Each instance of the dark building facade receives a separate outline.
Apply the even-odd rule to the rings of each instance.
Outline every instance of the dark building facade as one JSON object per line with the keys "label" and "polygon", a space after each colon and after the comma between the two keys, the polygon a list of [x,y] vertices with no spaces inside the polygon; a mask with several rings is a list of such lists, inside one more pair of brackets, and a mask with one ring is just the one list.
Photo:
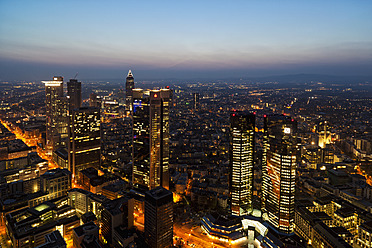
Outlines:
{"label": "dark building facade", "polygon": [[120,197],[122,198],[115,199],[104,203],[102,213],[101,212],[102,234],[103,238],[110,244],[113,244],[114,240],[114,229],[120,226],[126,229],[132,228],[134,223],[133,213],[134,205],[134,199],[127,197]]}
{"label": "dark building facade", "polygon": [[68,81],[67,84],[67,93],[69,100],[69,109],[71,113],[74,108],[80,108],[82,103],[81,90],[81,82],[75,79],[70,79],[69,83]]}
{"label": "dark building facade", "polygon": [[294,210],[295,184],[296,170],[298,151],[296,134],[297,130],[297,122],[290,117],[282,115],[272,115],[264,117],[264,146],[262,168],[263,176],[262,203],[263,217],[274,227],[279,231],[285,233],[292,233],[294,226]]}
{"label": "dark building facade", "polygon": [[172,192],[162,187],[158,187],[145,193],[145,238],[148,245],[152,248],[169,247],[173,247],[173,196]]}
{"label": "dark building facade", "polygon": [[229,175],[229,192],[231,204],[231,211],[233,215],[241,216],[250,213],[252,210],[253,184],[254,151],[255,143],[254,139],[255,127],[255,115],[235,111],[230,114],[230,141],[229,158],[230,162]]}

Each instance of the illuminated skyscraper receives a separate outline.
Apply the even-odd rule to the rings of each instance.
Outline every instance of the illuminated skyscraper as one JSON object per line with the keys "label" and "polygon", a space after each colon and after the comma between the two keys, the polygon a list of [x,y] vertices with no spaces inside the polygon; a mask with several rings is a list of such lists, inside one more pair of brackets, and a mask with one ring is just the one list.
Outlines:
{"label": "illuminated skyscraper", "polygon": [[53,81],[42,81],[45,85],[46,99],[46,149],[48,154],[51,155],[53,150],[55,150],[63,144],[63,140],[67,137],[68,122],[67,113],[67,105],[68,107],[67,99],[63,95],[63,77],[53,77]]}
{"label": "illuminated skyscraper", "polygon": [[162,187],[158,187],[145,193],[145,223],[144,232],[146,241],[150,248],[162,248],[173,247],[173,196],[172,192]]}
{"label": "illuminated skyscraper", "polygon": [[69,169],[73,174],[74,179],[77,180],[79,177],[79,171],[83,170],[89,167],[93,167],[98,169],[100,165],[101,148],[100,139],[100,112],[99,108],[91,107],[81,107],[73,110],[71,120],[71,126],[70,130],[68,151],[69,157]]}
{"label": "illuminated skyscraper", "polygon": [[133,92],[133,149],[132,153],[133,167],[132,180],[135,187],[147,190],[149,189],[149,181],[150,159],[150,134],[149,103],[149,91],[145,91],[141,89],[134,89]]}
{"label": "illuminated skyscraper", "polygon": [[199,93],[193,93],[193,108],[196,110],[200,109],[199,108],[199,97],[200,97]]}
{"label": "illuminated skyscraper", "polygon": [[79,82],[75,79],[70,79],[69,83],[68,81],[67,84],[67,93],[69,100],[69,109],[71,113],[74,108],[80,108],[82,103],[81,90],[81,82]]}
{"label": "illuminated skyscraper", "polygon": [[129,110],[131,114],[132,113],[133,107],[133,96],[134,82],[134,78],[132,73],[130,69],[129,71],[126,80],[126,107],[128,112]]}
{"label": "illuminated skyscraper", "polygon": [[273,226],[279,231],[283,233],[292,233],[294,226],[294,206],[295,188],[296,166],[298,151],[296,133],[298,123],[289,117],[282,115],[271,115],[264,117],[264,144],[263,163],[262,167],[263,177],[262,202],[263,217]]}
{"label": "illuminated skyscraper", "polygon": [[134,89],[133,92],[133,183],[137,188],[148,189],[153,189],[158,186],[162,186],[169,189],[169,173],[168,169],[169,163],[169,114],[171,90],[167,89],[145,91],[141,89]]}
{"label": "illuminated skyscraper", "polygon": [[230,143],[229,158],[230,162],[229,179],[229,190],[231,205],[231,213],[238,216],[249,214],[252,210],[253,182],[254,152],[255,142],[254,138],[255,120],[255,114],[249,114],[234,111],[230,115]]}

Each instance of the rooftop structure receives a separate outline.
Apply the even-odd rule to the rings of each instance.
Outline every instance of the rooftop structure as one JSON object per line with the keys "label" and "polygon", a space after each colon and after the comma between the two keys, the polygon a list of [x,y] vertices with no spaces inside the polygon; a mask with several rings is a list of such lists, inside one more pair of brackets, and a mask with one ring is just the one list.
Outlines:
{"label": "rooftop structure", "polygon": [[51,233],[46,235],[45,236],[45,243],[41,245],[36,247],[37,248],[66,248],[67,246],[67,245],[60,232],[59,231],[55,231]]}

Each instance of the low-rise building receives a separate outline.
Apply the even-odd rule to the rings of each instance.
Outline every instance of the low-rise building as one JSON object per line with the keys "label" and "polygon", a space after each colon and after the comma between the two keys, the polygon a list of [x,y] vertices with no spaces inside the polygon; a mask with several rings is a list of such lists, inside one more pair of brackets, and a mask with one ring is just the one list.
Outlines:
{"label": "low-rise building", "polygon": [[57,230],[61,233],[63,237],[68,238],[72,235],[72,229],[76,227],[80,224],[80,220],[75,214],[75,210],[68,205],[67,197],[63,197],[50,201],[44,202],[34,207],[25,208],[17,211],[12,212],[6,215],[7,226],[7,233],[12,243],[12,247],[35,247],[44,244],[44,237],[56,230]]}
{"label": "low-rise building", "polygon": [[67,246],[67,245],[60,232],[58,231],[53,231],[52,233],[45,235],[45,243],[41,245],[36,247],[37,248],[66,248]]}
{"label": "low-rise building", "polygon": [[118,182],[121,179],[117,176],[109,173],[107,173],[103,175],[99,175],[98,171],[94,168],[93,167],[89,167],[89,168],[83,170],[79,172],[79,180],[83,188],[86,190],[96,194],[102,194],[102,188],[110,184]]}
{"label": "low-rise building", "polygon": [[343,227],[353,234],[354,236],[357,232],[357,215],[355,209],[350,207],[344,207],[335,211],[334,215],[335,223],[338,226]]}
{"label": "low-rise building", "polygon": [[68,169],[68,151],[64,148],[58,148],[57,150],[52,153],[52,159],[56,165],[57,164],[60,168],[62,168]]}
{"label": "low-rise building", "polygon": [[92,212],[97,218],[99,221],[101,216],[101,212],[103,208],[103,204],[108,201],[110,200],[105,197],[106,196],[94,194],[88,191],[82,189],[76,188],[72,189],[68,192],[68,197],[69,205],[75,209],[76,209],[77,215],[80,216],[88,212]]}
{"label": "low-rise building", "polygon": [[101,213],[101,226],[102,238],[104,245],[105,243],[114,244],[114,231],[117,226],[122,226],[128,229],[132,228],[134,224],[134,217],[133,213],[134,207],[134,198],[122,197],[120,198],[108,201],[103,204],[103,209]]}
{"label": "low-rise building", "polygon": [[358,227],[358,234],[355,238],[354,245],[355,248],[365,248],[372,247],[372,221],[371,221],[363,223],[359,226]]}
{"label": "low-rise building", "polygon": [[89,222],[85,224],[80,226],[73,229],[73,244],[75,248],[83,248],[87,247],[94,248],[98,248],[102,246],[99,242],[99,228],[96,224],[92,222]]}
{"label": "low-rise building", "polygon": [[318,222],[314,227],[314,237],[311,243],[313,247],[335,248],[351,248],[353,247],[349,244],[341,237],[329,227],[325,224],[322,222]]}
{"label": "low-rise building", "polygon": [[242,218],[237,216],[226,216],[220,215],[216,213],[211,213],[203,217],[201,221],[202,228],[207,234],[217,238],[221,240],[228,241],[235,241],[244,237],[242,232],[243,228],[242,222]]}

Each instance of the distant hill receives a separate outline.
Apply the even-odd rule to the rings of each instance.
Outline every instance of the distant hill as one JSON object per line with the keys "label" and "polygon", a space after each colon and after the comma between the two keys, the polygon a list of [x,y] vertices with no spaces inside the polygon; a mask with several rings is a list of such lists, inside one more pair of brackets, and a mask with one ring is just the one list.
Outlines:
{"label": "distant hill", "polygon": [[[160,81],[165,84],[170,83],[202,82],[221,81],[234,83],[249,82],[276,82],[280,84],[297,85],[301,85],[308,84],[312,82],[333,83],[348,85],[352,84],[369,82],[372,87],[372,76],[340,76],[320,74],[289,74],[287,75],[257,76],[253,77],[248,76],[240,77],[228,77],[224,76],[219,78],[217,75],[213,77],[198,77],[198,76],[187,78],[189,77],[163,77],[143,78],[139,74],[138,78],[135,77],[136,82],[151,84],[152,81],[159,86]],[[122,84],[125,82],[125,78],[120,79],[116,78],[111,78],[109,79],[80,79],[83,81],[95,81],[110,82],[110,84]]]}
{"label": "distant hill", "polygon": [[372,76],[338,76],[331,75],[315,74],[292,74],[290,75],[278,75],[262,77],[246,78],[248,80],[263,82],[275,82],[289,84],[301,84],[313,82],[334,83],[343,83],[347,84],[351,83],[372,82]]}

